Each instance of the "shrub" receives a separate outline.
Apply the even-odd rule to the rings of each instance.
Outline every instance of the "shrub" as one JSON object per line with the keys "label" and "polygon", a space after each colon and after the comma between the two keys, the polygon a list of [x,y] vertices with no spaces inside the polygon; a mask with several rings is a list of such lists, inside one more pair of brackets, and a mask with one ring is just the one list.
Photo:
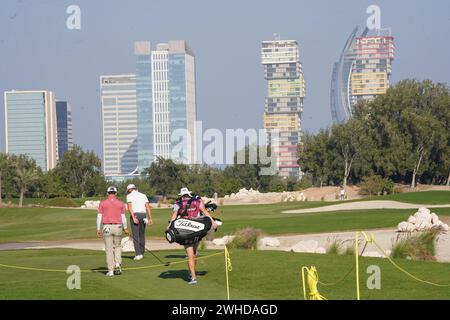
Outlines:
{"label": "shrub", "polygon": [[387,178],[383,178],[378,175],[372,176],[363,178],[363,182],[360,185],[360,189],[359,193],[362,195],[381,195],[385,193],[389,194],[393,193],[394,189],[394,184],[391,180]]}
{"label": "shrub", "polygon": [[69,198],[61,197],[57,197],[59,198],[52,198],[43,202],[43,205],[47,206],[64,207],[78,207],[77,203],[73,200]]}
{"label": "shrub", "polygon": [[355,248],[351,246],[347,246],[344,252],[342,253],[345,255],[353,255],[351,256],[355,255]]}
{"label": "shrub", "polygon": [[[347,240],[344,241],[335,239],[326,250],[326,254],[348,255],[354,255],[355,253],[354,247],[353,248],[352,244],[354,245],[354,242]],[[344,244],[347,242],[351,243],[348,245]]]}
{"label": "shrub", "polygon": [[311,187],[312,187],[311,177],[309,175],[305,174],[301,177],[301,179],[296,182],[294,186],[294,191],[298,191],[310,188]]}
{"label": "shrub", "polygon": [[418,234],[414,235],[406,239],[400,240],[393,246],[391,254],[391,258],[401,259],[405,259],[409,258],[415,260],[435,260],[435,241],[439,232],[437,231],[428,231]]}
{"label": "shrub", "polygon": [[341,250],[341,247],[342,243],[340,241],[336,240],[334,240],[327,249],[326,252],[326,254],[340,254]]}
{"label": "shrub", "polygon": [[245,228],[240,230],[239,230],[235,233],[235,237],[233,239],[228,245],[229,248],[244,249],[251,249],[253,250],[257,248],[257,246],[258,240],[261,235],[261,231],[257,229],[251,228]]}

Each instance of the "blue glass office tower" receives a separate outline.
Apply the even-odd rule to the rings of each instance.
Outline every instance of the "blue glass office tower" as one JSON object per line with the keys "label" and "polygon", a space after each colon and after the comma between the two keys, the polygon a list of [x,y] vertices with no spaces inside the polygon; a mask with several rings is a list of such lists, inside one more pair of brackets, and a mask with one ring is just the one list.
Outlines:
{"label": "blue glass office tower", "polygon": [[149,42],[135,42],[136,68],[136,94],[138,138],[138,165],[140,173],[152,163],[158,156],[171,159],[175,161],[190,164],[196,161],[195,127],[196,115],[195,68],[195,56],[184,40],[176,40],[156,45],[155,50],[151,50]]}
{"label": "blue glass office tower", "polygon": [[151,64],[151,59],[150,42],[135,42],[136,72],[136,100],[137,122],[137,143],[138,165],[138,171],[141,172],[150,165],[153,159],[153,123],[152,100],[152,87]]}
{"label": "blue glass office tower", "polygon": [[72,149],[73,148],[72,127],[72,115],[71,108],[70,104],[66,101],[56,101],[56,111],[57,123],[58,145],[58,151],[59,159],[62,159],[64,153]]}

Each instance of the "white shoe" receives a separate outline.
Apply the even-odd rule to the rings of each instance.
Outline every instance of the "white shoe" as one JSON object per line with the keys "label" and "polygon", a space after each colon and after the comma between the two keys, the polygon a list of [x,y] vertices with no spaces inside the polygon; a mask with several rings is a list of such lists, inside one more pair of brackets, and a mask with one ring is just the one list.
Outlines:
{"label": "white shoe", "polygon": [[143,259],[143,255],[139,255],[135,256],[133,260],[142,260]]}
{"label": "white shoe", "polygon": [[114,275],[114,271],[111,270],[107,272],[106,275],[108,277],[113,277]]}

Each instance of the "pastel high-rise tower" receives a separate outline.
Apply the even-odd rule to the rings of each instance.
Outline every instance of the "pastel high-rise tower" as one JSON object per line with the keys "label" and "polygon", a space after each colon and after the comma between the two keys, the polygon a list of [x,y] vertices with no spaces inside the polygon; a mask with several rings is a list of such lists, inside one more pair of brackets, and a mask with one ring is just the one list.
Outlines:
{"label": "pastel high-rise tower", "polygon": [[285,177],[300,177],[300,167],[298,163],[297,148],[301,140],[302,133],[301,122],[301,118],[303,107],[303,102],[305,95],[305,82],[303,74],[298,42],[294,40],[274,40],[272,41],[263,41],[261,50],[262,62],[264,66],[264,76],[268,84],[268,94],[265,99],[264,122],[264,127],[268,135],[268,139],[272,146],[272,152],[275,156],[277,160],[276,166],[279,175]]}
{"label": "pastel high-rise tower", "polygon": [[392,72],[392,65],[394,58],[394,38],[390,35],[380,35],[380,30],[374,35],[368,35],[370,31],[366,28],[359,37],[357,35],[358,27],[355,27],[348,39],[342,51],[339,61],[334,64],[331,84],[330,97],[330,103],[332,119],[334,123],[344,122],[352,117],[354,105],[362,101],[369,101],[373,99],[377,96],[385,93],[389,87],[389,79]]}
{"label": "pastel high-rise tower", "polygon": [[123,180],[123,177],[132,175],[137,172],[138,160],[137,133],[136,81],[135,75],[105,75],[100,77],[100,82],[102,106],[103,152],[103,169],[106,177],[113,180]]}
{"label": "pastel high-rise tower", "polygon": [[56,112],[55,95],[53,92],[45,90],[38,90],[34,91],[8,91],[4,93],[4,108],[6,152],[17,155],[24,154],[34,159],[39,167],[45,171],[51,170],[56,166],[58,158],[58,142]]}

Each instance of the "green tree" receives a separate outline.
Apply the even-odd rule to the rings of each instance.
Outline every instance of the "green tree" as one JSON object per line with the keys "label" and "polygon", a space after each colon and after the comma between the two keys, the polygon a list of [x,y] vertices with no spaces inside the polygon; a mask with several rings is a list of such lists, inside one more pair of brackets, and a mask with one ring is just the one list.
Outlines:
{"label": "green tree", "polygon": [[144,170],[143,174],[148,176],[148,182],[150,186],[156,190],[156,193],[163,196],[165,201],[169,194],[175,195],[180,187],[180,185],[184,185],[186,180],[186,173],[188,169],[187,165],[175,163],[172,159],[165,159],[161,157],[157,157],[156,161],[152,162],[148,168]]}
{"label": "green tree", "polygon": [[15,180],[19,189],[20,192],[19,207],[22,207],[23,205],[24,194],[29,190],[30,185],[39,180],[39,173],[37,169],[35,168],[19,165],[19,166],[16,170],[16,175]]}
{"label": "green tree", "polygon": [[92,152],[85,152],[79,146],[75,146],[72,150],[66,152],[54,170],[55,174],[59,177],[65,192],[73,197],[80,197],[91,196],[97,194],[103,194],[105,185],[106,185],[103,175],[101,172],[101,160]]}
{"label": "green tree", "polygon": [[325,129],[321,129],[316,135],[304,134],[302,144],[299,145],[298,151],[299,163],[304,173],[311,173],[314,181],[321,187],[329,181],[332,169],[332,160],[330,142],[331,134],[329,128]]}
{"label": "green tree", "polygon": [[334,158],[334,165],[342,174],[342,183],[344,187],[346,185],[355,161],[361,160],[361,155],[363,150],[366,145],[366,136],[364,130],[363,122],[356,119],[351,119],[346,123],[333,126],[331,130],[331,135],[330,146],[334,147],[336,151],[337,157]]}
{"label": "green tree", "polygon": [[443,84],[434,84],[430,81],[404,80],[388,90],[385,95],[380,96],[371,102],[356,107],[356,118],[362,121],[367,119],[368,134],[375,146],[364,150],[372,153],[371,160],[376,173],[384,177],[390,176],[396,180],[403,180],[410,179],[411,187],[416,186],[416,179],[425,172],[432,177],[437,175],[435,159],[441,159],[448,148],[448,133],[450,114],[450,99],[448,86]]}
{"label": "green tree", "polygon": [[42,187],[41,189],[43,194],[45,198],[64,197],[69,197],[70,195],[65,189],[64,191],[64,187],[60,178],[56,172],[54,171],[56,170],[50,170],[42,176],[42,180],[41,183]]}

